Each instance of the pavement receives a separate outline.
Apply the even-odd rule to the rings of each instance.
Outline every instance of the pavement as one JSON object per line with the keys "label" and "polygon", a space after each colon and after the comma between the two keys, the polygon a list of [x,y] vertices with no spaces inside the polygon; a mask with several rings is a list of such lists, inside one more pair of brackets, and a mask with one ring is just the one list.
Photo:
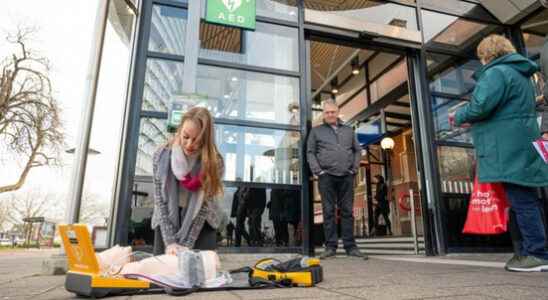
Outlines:
{"label": "pavement", "polygon": [[[332,299],[340,300],[361,299],[520,299],[548,299],[548,273],[512,273],[503,270],[504,261],[510,258],[508,254],[480,254],[476,255],[454,255],[442,257],[402,256],[372,256],[368,261],[342,256],[323,261],[325,281],[313,288],[268,289],[249,291],[228,291],[209,293],[196,293],[185,297],[185,299],[245,300],[250,299],[270,300],[285,299],[315,300]],[[42,261],[58,251],[26,251],[0,252],[0,300],[30,299],[34,300],[49,299],[53,300],[76,299],[76,297],[64,290],[64,276],[40,276]],[[257,257],[238,254],[222,255],[223,267],[229,269],[251,263]],[[170,299],[168,295],[140,295],[136,296],[112,297],[106,299]]]}

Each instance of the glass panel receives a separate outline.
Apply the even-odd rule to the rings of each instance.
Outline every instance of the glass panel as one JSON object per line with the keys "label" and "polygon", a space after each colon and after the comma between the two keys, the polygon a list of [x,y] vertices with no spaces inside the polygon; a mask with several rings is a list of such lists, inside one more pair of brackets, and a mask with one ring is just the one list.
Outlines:
{"label": "glass panel", "polygon": [[464,52],[473,52],[481,39],[491,33],[501,29],[494,25],[485,24],[435,12],[422,10],[424,29],[423,27],[424,42],[427,47],[435,47],[450,51],[459,53]]}
{"label": "glass panel", "polygon": [[224,201],[222,201],[222,207],[226,215],[231,217],[228,223],[222,230],[219,246],[238,247],[245,247],[249,246],[258,247],[299,247],[302,243],[302,237],[300,192],[297,190],[262,188],[241,187],[225,187]]}
{"label": "glass panel", "polygon": [[257,0],[256,5],[256,12],[258,16],[262,16],[277,19],[296,22],[298,21],[298,9],[296,5],[296,0]]}
{"label": "glass panel", "polygon": [[381,53],[374,58],[369,62],[367,66],[369,69],[369,80],[372,80],[379,76],[388,67],[397,60],[400,56],[398,55],[387,53]]}
{"label": "glass panel", "polygon": [[434,124],[436,135],[436,139],[442,141],[446,141],[468,143],[472,143],[472,137],[468,129],[464,129],[459,127],[451,127],[448,120],[448,115],[449,111],[454,111],[457,106],[465,104],[467,102],[458,100],[442,98],[433,96],[433,102],[432,109],[434,117]]}
{"label": "glass panel", "polygon": [[136,176],[143,175],[147,175],[152,176],[152,161],[154,153],[159,147],[167,142],[170,135],[167,131],[166,120],[162,119],[142,118],[140,124],[139,136],[135,174]]}
{"label": "glass panel", "polygon": [[[216,124],[215,128],[217,145],[224,158],[225,166],[225,180],[232,181],[260,182],[298,185],[300,181],[300,173],[299,150],[300,134],[297,132]],[[169,135],[166,130],[166,120],[143,118],[141,122],[135,175],[152,175],[152,158],[154,153],[159,146],[167,142]]]}
{"label": "glass panel", "polygon": [[147,251],[152,252],[154,243],[154,232],[151,228],[151,222],[154,206],[154,187],[152,181],[152,177],[148,176],[144,177],[138,175],[134,180],[133,190],[132,191],[131,212],[128,233],[128,245],[132,246],[134,251]]}
{"label": "glass panel", "polygon": [[338,15],[367,21],[367,22],[386,25],[390,25],[396,27],[401,27],[412,30],[418,30],[416,14],[415,8],[384,1],[371,0],[361,1],[336,1],[314,0],[305,0],[305,7],[309,9],[323,11]]}
{"label": "glass panel", "polygon": [[216,125],[216,140],[220,150],[224,157],[225,161],[225,180],[232,181],[260,182],[286,184],[300,184],[300,176],[299,147],[300,135],[298,132],[225,125]]}
{"label": "glass panel", "polygon": [[167,111],[170,102],[182,94],[182,85],[184,64],[179,62],[175,62],[157,59],[149,59],[147,62],[143,98],[142,109],[152,111]]}
{"label": "glass panel", "polygon": [[377,80],[370,85],[371,98],[373,102],[380,100],[383,96],[387,95],[389,92],[402,85],[408,78],[406,61],[402,61],[401,63],[384,74]]}
{"label": "glass panel", "polygon": [[343,105],[340,109],[340,118],[344,121],[348,121],[364,110],[367,106],[367,94],[366,89],[361,90],[354,98]]}
{"label": "glass panel", "polygon": [[488,22],[495,22],[493,23],[500,22],[492,16],[483,6],[479,4],[475,4],[460,0],[454,1],[427,0],[420,0],[421,7],[433,10],[451,14],[464,16],[470,18],[474,18]]}
{"label": "glass panel", "polygon": [[294,71],[299,71],[298,50],[298,30],[294,28],[263,23],[256,23],[256,31],[241,30],[241,29],[215,25],[202,22],[200,30],[200,38],[201,42],[200,57],[211,59],[261,67],[266,67]]}
{"label": "glass panel", "polygon": [[474,149],[470,148],[439,146],[438,151],[439,170],[442,186],[442,192],[445,193],[470,194],[472,191],[475,172],[475,153]]}
{"label": "glass panel", "polygon": [[198,69],[197,92],[208,96],[208,100],[204,103],[188,103],[192,105],[200,105],[206,107],[218,118],[236,119],[254,121],[295,125],[299,125],[299,78],[293,78],[239,70],[200,65]]}
{"label": "glass panel", "polygon": [[522,26],[522,30],[539,35],[540,35],[544,36],[548,34],[548,23],[545,21],[548,20],[548,8],[541,10],[538,14],[534,15],[525,22]]}
{"label": "glass panel", "polygon": [[186,33],[187,10],[179,8],[160,6],[154,6],[152,13],[152,19],[148,50],[179,55],[184,55],[184,44]]}
{"label": "glass panel", "polygon": [[457,95],[463,97],[471,94],[475,86],[475,81],[472,77],[473,73],[482,66],[478,59],[465,59],[438,54],[429,53],[427,54],[428,76],[430,79],[430,87],[431,91],[440,92]]}
{"label": "glass panel", "polygon": [[523,37],[527,52],[528,57],[533,57],[540,54],[541,51],[544,44],[547,39],[544,35],[540,35],[531,33],[523,33]]}
{"label": "glass panel", "polygon": [[[115,179],[119,160],[122,131],[124,116],[124,109],[126,102],[126,91],[131,65],[131,45],[130,41],[133,34],[135,16],[126,9],[125,5],[111,1],[109,5],[109,10],[124,9],[125,22],[120,27],[116,27],[110,21],[106,25],[105,41],[103,52],[95,106],[94,118],[91,133],[90,148],[88,152],[86,172],[84,179],[84,195],[82,199],[82,207],[79,221],[86,224],[100,226],[105,226],[110,214],[110,208],[115,187]],[[107,241],[101,239],[101,244]]]}

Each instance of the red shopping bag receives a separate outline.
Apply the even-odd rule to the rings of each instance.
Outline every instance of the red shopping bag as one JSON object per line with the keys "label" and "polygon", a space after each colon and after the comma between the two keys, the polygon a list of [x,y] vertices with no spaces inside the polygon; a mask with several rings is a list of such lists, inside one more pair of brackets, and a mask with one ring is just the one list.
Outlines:
{"label": "red shopping bag", "polygon": [[501,234],[507,231],[507,227],[509,206],[506,194],[502,183],[479,183],[476,177],[474,187],[469,204],[467,218],[463,229],[463,233],[487,235]]}

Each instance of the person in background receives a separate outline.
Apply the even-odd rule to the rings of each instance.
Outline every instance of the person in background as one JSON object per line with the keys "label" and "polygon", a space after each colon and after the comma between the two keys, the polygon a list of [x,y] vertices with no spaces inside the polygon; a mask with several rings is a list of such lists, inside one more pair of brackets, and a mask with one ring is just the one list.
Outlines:
{"label": "person in background", "polygon": [[[245,223],[247,216],[246,200],[249,193],[249,188],[247,187],[240,186],[234,194],[233,199],[231,213],[231,217],[236,219],[235,234],[235,247],[241,247],[242,237],[244,238],[248,246],[250,245],[250,237],[245,227]],[[237,178],[238,181],[241,181],[241,178]]]}
{"label": "person in background", "polygon": [[224,170],[223,160],[214,141],[214,135],[213,120],[208,110],[204,108],[195,107],[185,113],[175,134],[166,145],[159,148],[155,153],[153,159],[154,207],[151,227],[155,230],[154,254],[174,254],[185,249],[213,250],[217,247],[216,234],[222,220],[222,213],[215,199],[223,195],[222,175]]}
{"label": "person in background", "polygon": [[510,41],[501,35],[490,35],[481,41],[477,49],[477,55],[483,65],[473,76],[477,82],[470,102],[449,115],[449,122],[458,127],[470,123],[477,159],[477,176],[480,183],[503,183],[511,208],[515,212],[517,224],[522,237],[520,255],[516,255],[507,262],[506,269],[512,271],[541,271],[548,270],[548,253],[545,248],[546,238],[536,188],[548,186],[548,168],[531,143],[541,136],[536,116],[534,87],[530,78],[538,70],[538,66],[530,60],[517,53]]}
{"label": "person in background", "polygon": [[358,250],[354,237],[354,221],[353,212],[354,190],[354,177],[357,172],[361,158],[361,147],[358,142],[354,131],[351,127],[344,125],[339,118],[339,108],[336,102],[332,100],[326,100],[323,104],[323,124],[312,129],[307,142],[307,157],[310,168],[313,174],[318,177],[318,184],[322,201],[322,207],[324,223],[325,244],[326,249],[319,258],[323,259],[335,256],[338,243],[337,227],[335,213],[337,206],[341,212],[341,232],[344,247],[348,256],[367,258]]}
{"label": "person in background", "polygon": [[235,227],[231,220],[227,225],[226,228],[226,229],[227,247],[231,247],[233,242],[233,238],[235,229]]}
{"label": "person in background", "polygon": [[375,219],[374,217],[375,227],[379,226],[379,217],[382,215],[385,221],[386,226],[388,235],[392,235],[391,221],[389,220],[390,208],[388,198],[388,192],[384,177],[381,175],[375,175],[376,182],[376,193],[375,197],[376,203],[374,203],[376,208],[375,209]]}

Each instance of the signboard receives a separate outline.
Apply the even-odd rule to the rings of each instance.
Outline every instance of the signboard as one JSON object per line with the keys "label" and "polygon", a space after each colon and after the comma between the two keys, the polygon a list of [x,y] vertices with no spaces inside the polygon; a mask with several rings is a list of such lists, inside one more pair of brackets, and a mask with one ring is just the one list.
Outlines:
{"label": "signboard", "polygon": [[207,22],[255,30],[256,14],[256,0],[207,0],[206,20]]}

